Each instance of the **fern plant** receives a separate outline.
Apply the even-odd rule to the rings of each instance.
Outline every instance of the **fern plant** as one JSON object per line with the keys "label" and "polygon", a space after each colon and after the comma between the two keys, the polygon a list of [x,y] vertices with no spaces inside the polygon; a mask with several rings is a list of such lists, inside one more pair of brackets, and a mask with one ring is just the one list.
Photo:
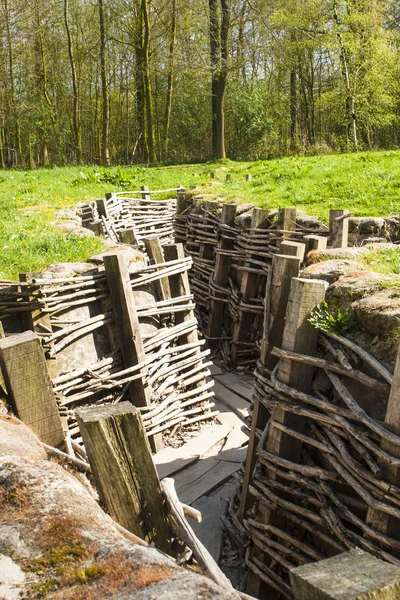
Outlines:
{"label": "fern plant", "polygon": [[332,331],[338,333],[342,333],[358,326],[353,309],[349,308],[344,309],[343,311],[339,308],[331,310],[326,302],[321,302],[310,314],[308,320],[314,328],[324,331]]}

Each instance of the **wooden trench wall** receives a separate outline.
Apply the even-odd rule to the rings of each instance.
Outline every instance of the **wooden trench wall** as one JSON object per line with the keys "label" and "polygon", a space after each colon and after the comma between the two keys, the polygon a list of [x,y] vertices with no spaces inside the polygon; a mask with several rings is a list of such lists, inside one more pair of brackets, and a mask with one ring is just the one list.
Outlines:
{"label": "wooden trench wall", "polygon": [[[185,258],[181,244],[160,245],[158,238],[146,239],[147,254],[153,258],[130,264],[124,253],[112,253],[104,257],[104,267],[93,267],[80,276],[51,278],[40,274],[24,274],[20,283],[3,283],[0,292],[0,317],[6,334],[29,329],[35,332],[44,350],[52,386],[57,402],[68,449],[72,454],[85,455],[74,411],[83,406],[94,404],[115,403],[128,399],[140,410],[146,432],[155,451],[161,449],[163,432],[173,433],[174,426],[195,427],[198,422],[214,417],[212,383],[206,380],[209,374],[208,350],[204,348],[205,341],[198,338],[193,298],[190,293],[187,273],[192,263],[190,256]],[[40,408],[40,396],[16,399],[14,409],[17,415],[26,415],[26,402],[31,402],[25,422],[50,445],[60,445],[59,435],[46,430],[46,419]]]}

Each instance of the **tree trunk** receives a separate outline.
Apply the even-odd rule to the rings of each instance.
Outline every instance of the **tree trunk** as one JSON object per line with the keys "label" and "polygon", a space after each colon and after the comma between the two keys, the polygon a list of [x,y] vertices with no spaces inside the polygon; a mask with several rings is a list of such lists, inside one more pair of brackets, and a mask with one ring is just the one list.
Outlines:
{"label": "tree trunk", "polygon": [[148,155],[146,159],[150,162],[155,162],[157,161],[153,110],[149,57],[150,35],[150,25],[148,0],[142,0],[143,30],[143,70],[146,112],[147,134]]}
{"label": "tree trunk", "polygon": [[225,143],[225,128],[224,105],[224,98],[228,73],[228,39],[230,20],[230,16],[228,0],[221,0],[221,30],[220,37],[221,55],[220,68],[218,80],[218,85],[216,107],[216,155],[218,159],[222,159],[226,158]]}
{"label": "tree trunk", "polygon": [[78,164],[82,164],[82,155],[81,132],[79,112],[79,99],[78,84],[73,49],[72,38],[70,29],[68,16],[69,6],[69,0],[64,0],[64,19],[67,36],[68,53],[71,71],[73,92],[73,125],[74,141],[76,152],[76,159]]}
{"label": "tree trunk", "polygon": [[354,149],[356,152],[358,148],[357,125],[356,121],[355,102],[354,95],[351,89],[350,74],[349,70],[346,49],[339,29],[340,25],[339,16],[337,10],[337,5],[336,0],[334,0],[333,8],[334,18],[337,28],[337,33],[336,33],[339,45],[339,52],[346,92],[346,109],[348,120],[348,135],[352,140]]}
{"label": "tree trunk", "polygon": [[110,164],[109,147],[109,116],[110,118],[109,101],[108,70],[107,65],[107,47],[105,25],[105,15],[104,0],[98,0],[100,32],[100,59],[101,73],[102,95],[102,131],[101,154],[101,163],[106,166]]}
{"label": "tree trunk", "polygon": [[165,116],[165,158],[168,157],[169,133],[171,116],[173,88],[174,68],[176,33],[176,19],[177,13],[176,0],[172,0],[172,8],[171,25],[169,49],[169,68],[167,82],[167,92]]}
{"label": "tree trunk", "polygon": [[212,156],[217,157],[217,104],[219,81],[220,53],[220,36],[219,25],[218,4],[218,0],[209,0],[209,24],[210,46],[211,85],[212,105]]}
{"label": "tree trunk", "polygon": [[8,62],[10,86],[10,115],[15,127],[15,143],[13,161],[13,166],[17,166],[21,164],[22,160],[21,132],[17,106],[15,84],[14,61],[14,57],[12,39],[12,28],[10,16],[8,0],[4,0],[5,21],[6,27],[6,32],[8,51]]}

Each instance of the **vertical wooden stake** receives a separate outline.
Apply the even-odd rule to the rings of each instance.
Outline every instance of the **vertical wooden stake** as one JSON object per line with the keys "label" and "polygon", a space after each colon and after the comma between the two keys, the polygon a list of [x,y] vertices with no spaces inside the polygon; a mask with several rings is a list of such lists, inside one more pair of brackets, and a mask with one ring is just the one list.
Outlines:
{"label": "vertical wooden stake", "polygon": [[348,216],[348,210],[330,210],[330,232],[329,243],[332,248],[346,248],[348,245],[348,225],[349,221]]}
{"label": "vertical wooden stake", "polygon": [[305,250],[305,244],[288,240],[283,240],[280,245],[279,249],[279,253],[283,255],[295,256],[300,258],[300,262],[304,262]]}
{"label": "vertical wooden stake", "polygon": [[[399,346],[392,384],[386,411],[385,422],[389,430],[400,435],[400,346]],[[367,515],[367,523],[379,531],[387,535],[396,539],[400,539],[400,524],[398,520],[385,513],[369,507]],[[397,465],[390,464],[382,461],[381,466],[384,471],[384,479],[398,487],[400,484],[400,467]],[[381,445],[383,449],[396,458],[400,458],[400,447],[382,439]]]}
{"label": "vertical wooden stake", "polygon": [[[218,338],[220,334],[222,325],[225,306],[225,302],[217,299],[211,299],[208,327],[209,347],[213,349],[217,347],[219,342]],[[217,253],[214,274],[214,281],[218,286],[225,287],[228,281],[231,260],[229,255]],[[224,204],[222,208],[221,225],[233,226],[236,214],[236,204]],[[234,240],[221,237],[217,247],[222,250],[231,250],[233,247]],[[226,299],[226,296],[217,291],[212,291],[213,295],[219,298]]]}
{"label": "vertical wooden stake", "polygon": [[64,445],[64,435],[57,405],[40,341],[37,335],[30,330],[23,333],[0,339],[0,357],[1,367],[7,389],[14,412],[23,422],[31,428],[44,443],[55,447]]}
{"label": "vertical wooden stake", "polygon": [[81,409],[76,411],[77,419],[100,498],[116,521],[128,530],[149,542],[153,542],[157,548],[170,553],[173,534],[168,520],[160,484],[138,410],[128,402]]}
{"label": "vertical wooden stake", "polygon": [[[127,259],[120,254],[104,255],[104,262],[108,284],[113,303],[113,313],[125,369],[145,361],[145,356],[135,304],[128,270]],[[133,406],[146,406],[150,404],[151,398],[151,390],[145,381],[145,369],[142,369],[142,378],[130,383],[130,395]]]}
{"label": "vertical wooden stake", "polygon": [[[318,331],[312,327],[308,320],[308,316],[311,310],[324,300],[326,290],[329,284],[325,281],[293,278],[291,285],[282,340],[283,349],[305,354],[312,356],[316,354],[318,337]],[[272,411],[270,428],[266,446],[267,452],[294,462],[299,462],[302,445],[300,441],[274,427],[274,423],[279,423],[299,432],[303,432],[305,421],[303,417],[289,413],[278,407]],[[312,384],[313,368],[287,359],[279,360],[278,379],[290,386],[300,391],[309,392]],[[266,524],[279,525],[280,519],[276,513],[259,504],[258,509],[257,519]],[[248,579],[247,592],[252,595],[259,596],[261,590],[264,586],[257,575],[251,572]],[[274,472],[268,474],[273,479],[277,477]]]}
{"label": "vertical wooden stake", "polygon": [[327,237],[320,236],[314,235],[308,235],[303,238],[306,245],[306,256],[312,251],[318,251],[320,252],[327,249],[327,242],[328,241]]}
{"label": "vertical wooden stake", "polygon": [[106,200],[111,198],[114,194],[109,193],[107,194],[106,195],[106,199],[101,198],[96,200],[97,209],[100,217],[103,216],[108,219],[109,215],[107,207]]}
{"label": "vertical wooden stake", "polygon": [[[274,367],[278,359],[270,354],[273,347],[281,347],[286,312],[292,278],[299,276],[300,258],[291,256],[274,255],[266,289],[266,297],[263,334],[261,346],[260,359],[261,365],[269,369]],[[254,399],[251,428],[245,466],[244,478],[242,486],[241,500],[238,517],[242,520],[255,501],[248,491],[251,482],[256,458],[255,454],[257,443],[256,430],[265,428],[270,414],[256,395]]]}
{"label": "vertical wooden stake", "polygon": [[250,174],[246,174],[246,181],[251,181],[252,179],[252,175]]}
{"label": "vertical wooden stake", "polygon": [[151,198],[150,194],[147,193],[149,190],[148,186],[140,186],[140,191],[141,189],[142,193],[141,195],[143,200],[150,201],[151,199]]}
{"label": "vertical wooden stake", "polygon": [[[146,251],[150,259],[152,259],[155,263],[160,264],[165,262],[165,259],[163,249],[161,245],[159,237],[155,235],[144,239]],[[170,289],[169,282],[167,277],[158,280],[154,282],[154,287],[159,301],[166,300],[171,298],[171,294]]]}
{"label": "vertical wooden stake", "polygon": [[121,243],[127,244],[130,245],[138,247],[137,246],[137,241],[134,228],[128,228],[130,229],[125,229],[121,230],[118,232]]}
{"label": "vertical wooden stake", "polygon": [[277,240],[277,246],[279,247],[282,240],[285,239],[290,238],[290,231],[296,231],[296,218],[297,212],[295,208],[279,208],[278,213],[278,230],[283,232]]}
{"label": "vertical wooden stake", "polygon": [[[254,318],[254,315],[244,311],[240,311],[239,321],[233,325],[233,330],[231,351],[232,359],[232,363],[236,362],[240,343],[244,332],[248,330]],[[260,280],[260,276],[254,273],[244,272],[241,284],[241,291],[240,293],[243,303],[249,303],[250,299],[256,295]],[[254,208],[252,216],[251,229],[254,229],[262,226],[268,217],[268,211],[258,208]]]}

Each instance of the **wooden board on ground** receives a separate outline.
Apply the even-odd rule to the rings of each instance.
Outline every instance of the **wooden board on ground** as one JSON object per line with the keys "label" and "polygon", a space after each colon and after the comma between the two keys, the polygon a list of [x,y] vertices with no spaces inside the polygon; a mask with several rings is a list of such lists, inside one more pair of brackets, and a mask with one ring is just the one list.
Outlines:
{"label": "wooden board on ground", "polygon": [[191,504],[201,497],[209,493],[230,477],[238,470],[240,464],[221,460],[215,460],[215,457],[210,457],[205,459],[201,459],[195,464],[182,471],[178,475],[175,480],[177,493],[180,501],[187,504]]}
{"label": "wooden board on ground", "polygon": [[212,376],[223,375],[224,372],[222,368],[218,365],[214,363],[209,368],[212,375]]}
{"label": "wooden board on ground", "polygon": [[197,436],[193,438],[179,448],[167,447],[152,457],[160,478],[169,477],[195,462],[216,444],[227,437],[235,425],[228,423],[222,423],[221,425],[213,424],[204,427]]}
{"label": "wooden board on ground", "polygon": [[249,414],[250,403],[243,397],[238,395],[220,383],[215,379],[215,384],[213,389],[216,397],[219,400],[237,415],[242,421],[246,422],[246,418]]}
{"label": "wooden board on ground", "polygon": [[203,496],[193,503],[193,507],[201,511],[202,515],[202,522],[198,523],[191,520],[190,524],[196,535],[204,545],[218,564],[220,558],[222,547],[222,537],[223,529],[221,519],[221,515],[226,514],[227,504],[233,494],[238,484],[235,479],[231,479],[216,489],[208,495]]}
{"label": "wooden board on ground", "polygon": [[228,372],[220,375],[219,374],[214,377],[216,381],[224,386],[237,395],[242,397],[249,402],[253,401],[252,400],[252,395],[254,383],[254,377],[248,374],[238,375],[240,374]]}

